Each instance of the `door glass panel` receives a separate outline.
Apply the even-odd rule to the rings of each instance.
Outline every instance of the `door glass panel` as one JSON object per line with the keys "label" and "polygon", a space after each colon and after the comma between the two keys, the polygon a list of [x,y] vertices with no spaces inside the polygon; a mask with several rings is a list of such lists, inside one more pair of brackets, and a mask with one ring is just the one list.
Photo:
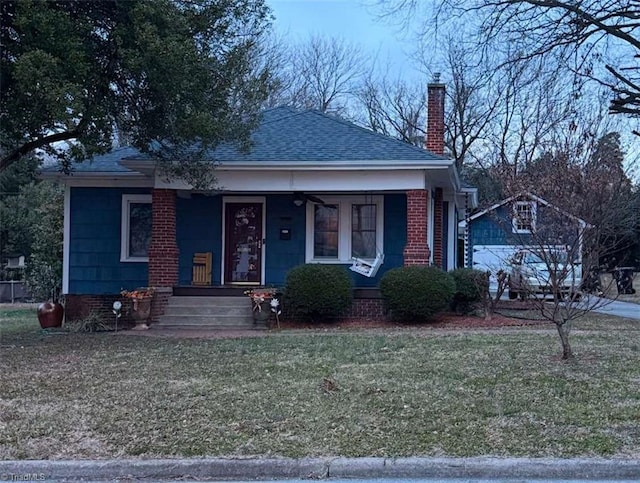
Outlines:
{"label": "door glass panel", "polygon": [[227,242],[225,278],[227,282],[236,283],[246,282],[251,283],[261,283],[262,222],[262,205],[258,203],[228,203],[226,211],[226,232]]}

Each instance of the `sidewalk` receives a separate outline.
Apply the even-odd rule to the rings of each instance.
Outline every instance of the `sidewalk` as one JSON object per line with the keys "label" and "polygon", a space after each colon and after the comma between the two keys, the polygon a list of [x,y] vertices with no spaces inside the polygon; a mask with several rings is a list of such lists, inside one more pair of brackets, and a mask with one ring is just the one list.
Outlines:
{"label": "sidewalk", "polygon": [[640,480],[640,459],[622,459],[584,458],[568,459],[546,458],[500,458],[486,457],[464,458],[342,458],[329,458],[227,459],[221,458],[201,459],[117,460],[70,460],[38,461],[34,460],[0,461],[0,481],[103,480],[127,479],[148,480],[201,479],[235,480],[307,479],[446,478],[518,478],[562,480],[597,479]]}

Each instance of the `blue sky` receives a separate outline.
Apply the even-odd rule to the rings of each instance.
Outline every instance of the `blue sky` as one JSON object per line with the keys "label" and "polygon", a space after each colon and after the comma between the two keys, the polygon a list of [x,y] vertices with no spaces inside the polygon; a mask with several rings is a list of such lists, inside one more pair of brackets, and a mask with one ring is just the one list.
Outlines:
{"label": "blue sky", "polygon": [[412,48],[412,43],[397,27],[386,21],[378,18],[376,10],[370,6],[374,1],[346,0],[266,0],[276,18],[274,23],[275,29],[280,35],[285,35],[293,41],[303,41],[313,34],[331,37],[341,38],[360,46],[365,53],[374,57],[379,65],[386,65],[389,60],[395,68],[411,73],[413,63],[409,58]]}

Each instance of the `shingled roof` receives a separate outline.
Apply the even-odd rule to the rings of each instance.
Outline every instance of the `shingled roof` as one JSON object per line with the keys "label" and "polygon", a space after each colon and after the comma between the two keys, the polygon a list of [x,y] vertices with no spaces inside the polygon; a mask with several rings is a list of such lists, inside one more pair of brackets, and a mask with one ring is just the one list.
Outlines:
{"label": "shingled roof", "polygon": [[[298,111],[288,107],[279,107],[264,111],[259,125],[252,135],[252,145],[249,152],[241,152],[233,145],[228,143],[219,146],[211,152],[211,159],[221,163],[246,162],[307,162],[314,163],[328,161],[410,161],[439,164],[447,158],[433,154],[423,149],[390,137],[372,131],[337,117],[313,110]],[[137,160],[149,159],[148,155],[132,147],[117,148],[105,155],[98,155],[74,167],[77,172],[128,172],[131,171],[118,163],[122,159]]]}

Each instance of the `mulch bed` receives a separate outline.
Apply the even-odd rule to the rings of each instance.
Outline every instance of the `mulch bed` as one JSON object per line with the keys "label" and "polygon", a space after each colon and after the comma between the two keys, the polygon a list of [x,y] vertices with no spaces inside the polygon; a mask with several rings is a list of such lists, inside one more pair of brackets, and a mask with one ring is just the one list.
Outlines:
{"label": "mulch bed", "polygon": [[[326,322],[320,322],[298,321],[289,319],[280,321],[279,329],[276,326],[275,319],[271,321],[271,330],[227,330],[221,331],[201,329],[202,330],[158,329],[152,325],[149,331],[121,331],[118,335],[130,335],[177,338],[202,338],[209,339],[251,337],[262,337],[279,330],[322,330],[389,329],[419,329],[423,330],[436,329],[454,330],[465,329],[489,329],[507,327],[534,326],[540,327],[549,323],[544,320],[535,320],[527,319],[524,313],[522,318],[515,316],[507,316],[496,313],[488,320],[481,316],[455,314],[457,313],[442,313],[433,317],[432,321],[425,323],[400,323],[388,320],[361,318],[352,318]],[[498,312],[502,310],[507,310],[511,313],[530,309],[528,302],[515,301],[501,301],[497,308]]]}
{"label": "mulch bed", "polygon": [[[448,329],[473,328],[492,328],[526,326],[538,326],[548,324],[547,320],[533,320],[525,317],[507,316],[496,313],[489,319],[475,315],[465,315],[453,313],[441,313],[433,317],[432,321],[424,323],[401,323],[388,320],[357,318],[341,319],[334,322],[324,322],[318,323],[306,321],[284,320],[280,322],[280,329],[348,329],[371,328],[409,328],[414,327]],[[500,303],[498,310],[507,310],[511,311],[526,310],[531,307],[525,302],[513,301],[505,301]],[[273,322],[272,328],[276,324]]]}

